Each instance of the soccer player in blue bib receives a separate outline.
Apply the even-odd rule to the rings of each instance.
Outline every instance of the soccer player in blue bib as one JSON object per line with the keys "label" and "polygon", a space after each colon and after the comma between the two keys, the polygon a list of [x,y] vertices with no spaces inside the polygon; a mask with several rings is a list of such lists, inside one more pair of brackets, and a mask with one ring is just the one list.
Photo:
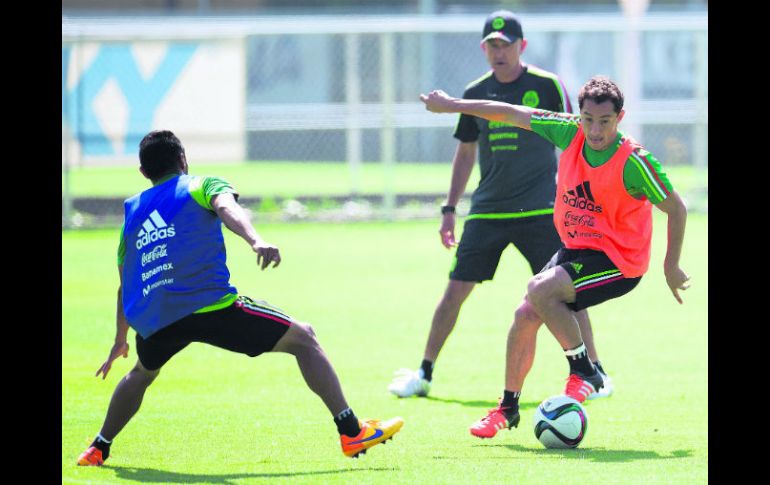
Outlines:
{"label": "soccer player in blue bib", "polygon": [[136,330],[137,364],[118,384],[113,394],[103,426],[91,445],[78,459],[78,465],[99,466],[108,458],[112,441],[139,409],[145,392],[168,360],[192,342],[201,342],[253,357],[266,352],[282,352],[294,355],[307,384],[322,400],[334,417],[344,455],[353,457],[391,438],[404,425],[400,416],[387,421],[359,420],[348,405],[335,372],[309,324],[297,321],[276,307],[239,294],[229,280],[222,224],[239,236],[251,247],[262,270],[282,262],[279,249],[261,238],[237,200],[239,193],[222,178],[190,176],[184,149],[179,139],[171,131],[152,131],[139,143],[140,172],[154,185],[125,201],[125,216],[118,254],[118,269],[121,285],[117,293],[117,325],[115,341],[107,359],[95,374],[106,378],[115,358],[129,356],[128,329]]}

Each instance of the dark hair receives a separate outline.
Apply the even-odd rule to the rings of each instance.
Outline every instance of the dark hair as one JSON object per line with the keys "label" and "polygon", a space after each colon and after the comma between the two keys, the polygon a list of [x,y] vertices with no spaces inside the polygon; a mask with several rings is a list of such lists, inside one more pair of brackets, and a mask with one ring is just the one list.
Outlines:
{"label": "dark hair", "polygon": [[613,103],[615,113],[619,114],[623,107],[624,103],[624,96],[617,84],[605,76],[597,75],[588,80],[581,88],[578,95],[578,100],[579,108],[582,109],[586,99],[589,99],[599,104],[609,100]]}
{"label": "dark hair", "polygon": [[154,181],[169,173],[174,173],[178,171],[178,163],[184,157],[185,152],[180,140],[170,131],[166,130],[157,130],[149,133],[142,139],[139,145],[139,154],[140,164],[144,171],[147,177]]}

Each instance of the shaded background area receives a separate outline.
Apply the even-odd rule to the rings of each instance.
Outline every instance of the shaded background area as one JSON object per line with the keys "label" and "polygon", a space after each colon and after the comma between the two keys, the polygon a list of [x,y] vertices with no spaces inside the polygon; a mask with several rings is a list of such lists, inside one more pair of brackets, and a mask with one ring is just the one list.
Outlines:
{"label": "shaded background area", "polygon": [[[437,87],[459,97],[467,84],[489,70],[479,44],[484,18],[493,10],[506,7],[520,15],[529,44],[523,60],[560,75],[575,106],[578,88],[593,74],[605,74],[618,81],[626,96],[627,115],[620,128],[634,135],[672,171],[685,167],[687,196],[695,210],[707,210],[708,146],[708,9],[705,1],[520,1],[476,3],[434,0],[393,1],[384,5],[374,1],[300,1],[288,6],[278,1],[169,0],[101,2],[84,0],[62,2],[62,224],[65,228],[116,205],[127,195],[118,185],[110,196],[87,193],[83,188],[95,169],[136,165],[137,143],[146,132],[164,126],[180,135],[194,164],[255,164],[280,161],[286,167],[311,162],[329,164],[346,182],[331,199],[343,201],[369,197],[390,219],[403,201],[422,200],[430,204],[446,190],[455,142],[451,136],[456,116],[426,113],[416,95]],[[442,168],[434,172],[435,186],[416,198],[399,193],[397,177],[422,176],[419,166],[433,164]],[[364,166],[373,164],[382,168],[378,188],[368,188]],[[312,199],[326,194],[310,181],[303,195]],[[395,167],[418,166],[413,173]]]}

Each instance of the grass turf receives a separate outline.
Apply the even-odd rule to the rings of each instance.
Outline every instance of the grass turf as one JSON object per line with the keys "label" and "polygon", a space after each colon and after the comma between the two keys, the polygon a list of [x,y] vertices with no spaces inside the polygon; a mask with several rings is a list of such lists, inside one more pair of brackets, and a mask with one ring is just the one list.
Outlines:
{"label": "grass turf", "polygon": [[522,393],[522,424],[489,440],[477,440],[467,430],[501,396],[506,332],[530,274],[522,257],[511,248],[505,252],[494,281],[478,286],[463,308],[460,318],[436,365],[433,389],[429,398],[399,400],[385,391],[395,368],[419,365],[433,310],[445,286],[452,254],[440,247],[436,221],[389,223],[263,225],[257,228],[266,239],[280,246],[284,260],[278,268],[258,271],[251,251],[236,236],[226,233],[233,282],[243,294],[268,300],[297,318],[312,323],[341,380],[348,402],[360,417],[405,417],[405,427],[386,446],[377,446],[358,461],[342,456],[333,422],[321,401],[305,385],[292,357],[268,354],[254,359],[194,343],[169,362],[146,395],[141,410],[117,438],[105,468],[75,467],[76,458],[99,430],[114,386],[135,362],[132,331],[130,358],[117,360],[105,382],[93,375],[108,353],[114,334],[117,230],[62,232],[62,483],[190,483],[199,484],[294,483],[565,483],[581,476],[593,483],[708,483],[708,365],[707,360],[708,216],[690,214],[682,262],[693,283],[679,306],[670,294],[662,273],[666,218],[656,211],[652,267],[635,291],[590,310],[601,360],[616,384],[612,398],[588,402],[588,436],[577,450],[544,450],[530,429],[533,410],[542,399],[561,392],[568,369],[561,351],[546,329],[541,330],[535,362]]}
{"label": "grass turf", "polygon": [[[194,175],[215,175],[225,178],[235,185],[242,194],[259,194],[264,197],[269,196],[291,197],[301,195],[332,196],[350,194],[354,183],[348,164],[338,162],[274,162],[268,161],[219,164],[199,164],[192,161],[189,172]],[[380,194],[389,186],[396,193],[446,193],[451,173],[451,163],[399,163],[394,165],[391,170],[378,163],[364,163],[361,167],[358,185],[361,194]],[[70,173],[70,192],[75,196],[126,197],[146,189],[148,182],[139,174],[136,166],[119,166],[115,167],[91,167],[73,168]],[[675,188],[683,195],[693,190],[703,189],[707,186],[708,170],[688,166],[663,166]],[[479,170],[476,164],[467,185],[469,191],[478,185]],[[61,187],[64,193],[64,176]],[[308,193],[308,187],[314,188]]]}

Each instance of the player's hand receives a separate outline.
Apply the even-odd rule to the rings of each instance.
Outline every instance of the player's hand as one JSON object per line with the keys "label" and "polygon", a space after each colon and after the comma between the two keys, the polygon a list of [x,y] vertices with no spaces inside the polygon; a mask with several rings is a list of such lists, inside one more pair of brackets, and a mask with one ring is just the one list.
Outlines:
{"label": "player's hand", "polygon": [[277,267],[281,263],[281,258],[279,250],[276,246],[264,242],[256,245],[253,248],[257,255],[257,262],[263,271],[272,261],[273,267]]}
{"label": "player's hand", "polygon": [[683,301],[679,294],[679,290],[687,290],[690,286],[689,282],[690,278],[681,268],[678,267],[664,270],[667,283],[677,301],[682,305]]}
{"label": "player's hand", "polygon": [[113,361],[122,355],[126,359],[128,356],[129,344],[126,342],[116,342],[113,346],[107,359],[96,372],[95,376],[98,377],[101,372],[102,376],[103,381],[104,380],[111,368]]}
{"label": "player's hand", "polygon": [[420,94],[420,99],[425,105],[427,110],[436,113],[448,113],[453,112],[452,102],[456,99],[450,96],[442,90],[433,90],[428,95]]}
{"label": "player's hand", "polygon": [[442,223],[439,231],[442,243],[448,250],[457,245],[454,232],[456,221],[455,214],[451,212],[448,212],[442,216]]}

